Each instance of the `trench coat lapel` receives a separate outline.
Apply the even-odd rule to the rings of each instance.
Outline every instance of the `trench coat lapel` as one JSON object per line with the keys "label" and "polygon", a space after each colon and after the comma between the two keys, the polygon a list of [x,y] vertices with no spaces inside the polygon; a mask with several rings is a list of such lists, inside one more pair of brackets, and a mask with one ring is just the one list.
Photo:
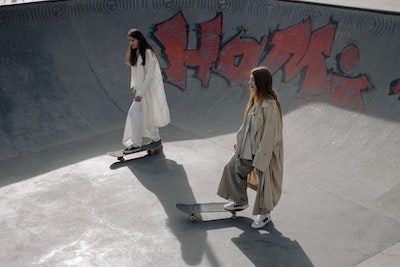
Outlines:
{"label": "trench coat lapel", "polygon": [[268,101],[263,101],[260,108],[257,109],[256,116],[255,125],[255,129],[252,134],[253,136],[252,135],[253,140],[257,140],[255,139],[257,135],[257,134],[261,127],[264,123],[265,118],[264,117],[264,113],[263,109],[267,107],[269,105]]}

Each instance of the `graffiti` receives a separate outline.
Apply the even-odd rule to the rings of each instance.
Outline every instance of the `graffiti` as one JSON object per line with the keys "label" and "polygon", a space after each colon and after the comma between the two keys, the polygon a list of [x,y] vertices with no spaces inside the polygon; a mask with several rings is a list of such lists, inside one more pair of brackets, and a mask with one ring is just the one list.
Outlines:
{"label": "graffiti", "polygon": [[399,95],[398,101],[399,99],[400,101],[400,79],[399,79],[392,81],[390,85],[390,88],[389,95]]}
{"label": "graffiti", "polygon": [[355,77],[351,77],[359,63],[359,51],[358,46],[354,43],[349,43],[336,57],[338,73],[333,72],[331,76],[331,84],[332,92],[331,103],[339,107],[350,108],[363,113],[365,110],[364,104],[362,100],[362,92],[372,88],[372,86],[367,76],[361,74]]}
{"label": "graffiti", "polygon": [[212,20],[198,24],[196,32],[197,46],[195,50],[188,50],[189,26],[183,14],[180,12],[164,22],[157,25],[153,34],[156,40],[160,45],[168,66],[163,70],[166,77],[166,81],[178,87],[182,90],[186,90],[186,73],[188,67],[195,68],[195,76],[200,80],[203,87],[208,87],[211,74],[215,73],[224,76],[231,86],[243,86],[247,81],[250,69],[258,65],[266,65],[275,75],[279,70],[283,70],[283,81],[287,82],[299,76],[299,92],[305,95],[328,96],[332,104],[342,107],[354,109],[361,112],[365,110],[362,96],[362,92],[373,87],[365,74],[354,74],[359,62],[360,52],[356,43],[347,44],[336,57],[337,71],[329,69],[325,60],[330,57],[334,43],[337,24],[333,19],[321,28],[313,30],[311,17],[285,29],[278,29],[272,33],[269,43],[266,35],[262,35],[259,40],[245,35],[246,31],[239,28],[237,34],[225,43],[221,44],[222,28],[222,14],[218,13]]}
{"label": "graffiti", "polygon": [[357,45],[353,43],[350,44],[348,44],[345,48],[344,47],[341,53],[339,53],[337,57],[336,57],[338,70],[343,73],[352,74],[356,69],[358,65],[360,52]]}
{"label": "graffiti", "polygon": [[229,82],[231,86],[236,86],[241,84],[248,79],[249,74],[249,70],[253,68],[256,64],[262,53],[267,42],[267,37],[263,35],[260,42],[248,37],[243,37],[244,31],[241,31],[237,36],[225,44],[221,50],[219,59],[218,66],[214,71],[225,77]]}
{"label": "graffiti", "polygon": [[267,66],[274,73],[283,67],[284,73],[284,81],[286,82],[292,79],[301,72],[304,72],[303,81],[301,80],[300,91],[307,94],[326,94],[330,92],[329,83],[327,79],[327,67],[324,59],[330,55],[334,37],[335,25],[330,23],[322,28],[313,32],[311,30],[311,18],[299,24],[284,30],[277,31],[272,40],[273,47],[271,51],[261,64]]}
{"label": "graffiti", "polygon": [[335,105],[346,108],[350,108],[360,112],[364,112],[365,110],[364,104],[362,100],[362,90],[366,90],[372,87],[368,79],[365,75],[361,75],[358,77],[346,77],[339,75],[336,73],[332,73],[331,81],[333,90],[331,100],[330,102]]}
{"label": "graffiti", "polygon": [[160,40],[169,65],[164,71],[167,77],[167,81],[175,85],[184,90],[186,89],[186,75],[187,67],[197,67],[196,75],[201,81],[202,86],[208,87],[210,78],[211,70],[214,65],[218,55],[222,28],[222,15],[218,15],[210,21],[200,24],[198,29],[199,35],[198,40],[199,40],[197,49],[193,50],[187,50],[188,40],[188,30],[189,26],[186,21],[181,12],[163,23],[156,25],[154,36]]}

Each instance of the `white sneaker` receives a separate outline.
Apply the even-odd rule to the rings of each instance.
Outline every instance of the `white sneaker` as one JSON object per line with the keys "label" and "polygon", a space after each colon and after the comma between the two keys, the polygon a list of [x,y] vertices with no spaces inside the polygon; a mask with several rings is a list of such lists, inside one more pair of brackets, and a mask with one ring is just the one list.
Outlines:
{"label": "white sneaker", "polygon": [[248,204],[240,205],[235,202],[231,202],[229,203],[228,203],[224,205],[224,209],[231,211],[238,211],[246,209],[248,206]]}
{"label": "white sneaker", "polygon": [[271,217],[270,214],[258,214],[255,219],[251,225],[251,227],[256,229],[264,227],[267,223],[271,221]]}

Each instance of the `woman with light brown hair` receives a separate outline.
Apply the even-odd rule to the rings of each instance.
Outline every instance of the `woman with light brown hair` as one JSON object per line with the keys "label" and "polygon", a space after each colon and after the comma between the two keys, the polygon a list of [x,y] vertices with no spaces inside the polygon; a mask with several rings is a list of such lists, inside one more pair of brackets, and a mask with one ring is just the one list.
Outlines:
{"label": "woman with light brown hair", "polygon": [[235,211],[242,210],[248,207],[247,186],[247,177],[254,169],[259,180],[257,192],[253,212],[256,217],[251,226],[254,228],[260,228],[267,224],[271,219],[270,213],[277,204],[280,198],[282,190],[283,166],[282,114],[280,103],[276,93],[272,87],[272,76],[269,70],[263,66],[252,69],[249,82],[250,88],[250,95],[248,103],[244,113],[243,123],[237,133],[237,141],[235,147],[235,154],[225,167],[223,173],[217,194],[222,197],[231,201],[223,207],[228,210]]}

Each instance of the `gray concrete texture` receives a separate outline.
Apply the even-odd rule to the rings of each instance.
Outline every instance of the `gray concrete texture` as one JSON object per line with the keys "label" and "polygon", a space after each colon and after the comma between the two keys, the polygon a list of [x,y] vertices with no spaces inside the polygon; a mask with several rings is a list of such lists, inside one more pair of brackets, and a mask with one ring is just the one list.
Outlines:
{"label": "gray concrete texture", "polygon": [[[399,74],[400,17],[393,15],[276,1],[65,1],[0,7],[0,208],[0,266],[67,266],[189,266],[396,266],[399,260],[400,224],[400,127]],[[282,200],[272,214],[273,223],[260,230],[251,229],[251,208],[242,212],[237,220],[226,219],[226,214],[205,214],[192,224],[173,205],[178,202],[200,202],[221,201],[216,192],[223,168],[233,153],[233,145],[247,99],[246,82],[249,66],[264,64],[275,69],[274,85],[280,95],[284,112],[285,169]],[[129,69],[124,63],[127,30],[135,25],[144,32],[160,56],[172,120],[170,125],[162,129],[163,152],[151,157],[143,154],[131,156],[132,160],[119,164],[105,153],[120,147],[125,115],[131,101],[129,89]],[[207,43],[217,40],[221,37],[212,70],[201,76],[195,64],[202,65],[214,53]],[[186,44],[185,51],[171,45],[159,34],[176,33],[172,39]],[[170,25],[172,18],[184,18],[189,28],[183,33]],[[186,55],[186,50],[200,50],[207,45],[209,54]],[[208,21],[221,33],[204,35],[212,27],[200,29]],[[173,55],[181,55],[187,61],[173,67]],[[248,190],[252,206],[255,192]],[[174,73],[183,73],[185,77],[175,78]]]}

